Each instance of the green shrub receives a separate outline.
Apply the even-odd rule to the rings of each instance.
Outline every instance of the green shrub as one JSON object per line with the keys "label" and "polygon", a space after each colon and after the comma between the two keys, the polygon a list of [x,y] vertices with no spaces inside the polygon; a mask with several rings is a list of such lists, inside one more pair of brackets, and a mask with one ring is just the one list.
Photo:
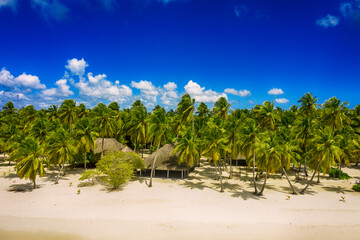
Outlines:
{"label": "green shrub", "polygon": [[134,170],[139,168],[142,169],[144,168],[144,164],[142,159],[135,153],[126,153],[119,151],[121,152],[116,152],[102,157],[96,165],[97,170],[103,175],[103,180],[109,184],[114,188],[117,188],[125,183],[129,180],[134,176]]}
{"label": "green shrub", "polygon": [[102,173],[97,170],[86,170],[83,174],[82,172],[81,178],[80,176],[79,180],[86,180],[86,179],[92,182],[93,184],[94,185],[96,181],[99,177],[101,174]]}
{"label": "green shrub", "polygon": [[355,191],[360,192],[360,184],[356,184],[352,186],[352,189]]}
{"label": "green shrub", "polygon": [[348,174],[343,172],[343,171],[340,170],[335,168],[331,168],[330,173],[329,171],[329,176],[335,178],[343,179],[347,180],[351,178]]}

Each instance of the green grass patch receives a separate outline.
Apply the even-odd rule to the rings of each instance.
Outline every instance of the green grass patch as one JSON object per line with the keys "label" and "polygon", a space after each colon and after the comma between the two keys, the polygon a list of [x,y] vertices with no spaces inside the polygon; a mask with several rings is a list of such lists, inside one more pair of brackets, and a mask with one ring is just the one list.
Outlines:
{"label": "green grass patch", "polygon": [[336,178],[347,180],[351,178],[347,173],[345,173],[342,171],[336,168],[332,168],[329,173],[329,176],[333,178]]}

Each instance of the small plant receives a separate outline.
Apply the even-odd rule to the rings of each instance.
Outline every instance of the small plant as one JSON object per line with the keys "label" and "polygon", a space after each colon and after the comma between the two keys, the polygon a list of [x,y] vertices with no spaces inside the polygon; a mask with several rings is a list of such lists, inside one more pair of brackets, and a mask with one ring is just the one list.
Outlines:
{"label": "small plant", "polygon": [[352,189],[357,192],[360,192],[360,184],[356,184],[352,186]]}
{"label": "small plant", "polygon": [[287,197],[286,200],[290,200],[291,197],[289,195],[285,196]]}
{"label": "small plant", "polygon": [[3,173],[4,177],[6,174],[5,170]]}
{"label": "small plant", "polygon": [[78,189],[77,194],[80,194],[80,189]]}
{"label": "small plant", "polygon": [[338,169],[334,168],[332,168],[329,173],[329,176],[333,178],[338,178],[343,180],[347,180],[351,178],[347,173],[345,173],[342,171]]}
{"label": "small plant", "polygon": [[70,188],[72,186],[72,182],[70,182],[69,184]]}
{"label": "small plant", "polygon": [[339,201],[345,202],[345,196],[341,196],[340,200]]}
{"label": "small plant", "polygon": [[86,180],[86,179],[91,182],[94,186],[96,181],[98,177],[99,179],[99,177],[101,173],[97,170],[86,170],[86,171],[82,173],[81,178],[80,176],[79,180]]}

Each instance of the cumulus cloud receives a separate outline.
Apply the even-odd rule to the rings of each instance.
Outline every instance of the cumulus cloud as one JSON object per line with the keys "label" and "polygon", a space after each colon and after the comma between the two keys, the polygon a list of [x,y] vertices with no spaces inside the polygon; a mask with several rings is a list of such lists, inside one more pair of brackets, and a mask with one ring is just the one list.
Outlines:
{"label": "cumulus cloud", "polygon": [[83,76],[85,72],[85,68],[89,66],[87,62],[82,58],[83,59],[79,60],[75,58],[72,59],[67,61],[67,65],[64,67],[69,70],[70,70],[71,73],[75,75],[82,76]]}
{"label": "cumulus cloud", "polygon": [[67,79],[59,79],[55,84],[59,87],[55,88],[52,88],[44,90],[42,92],[43,95],[51,97],[54,96],[61,96],[66,97],[74,94],[74,92],[70,90],[70,86],[67,83]]}
{"label": "cumulus cloud", "polygon": [[267,92],[269,95],[280,95],[284,94],[283,90],[280,88],[273,88]]}
{"label": "cumulus cloud", "polygon": [[177,85],[173,82],[169,82],[166,84],[164,84],[163,89],[161,92],[161,100],[163,104],[168,105],[176,105],[176,100],[178,99],[178,95],[176,89],[177,89]]}
{"label": "cumulus cloud", "polygon": [[0,72],[0,85],[6,86],[9,87],[13,87],[15,84],[14,80],[14,76],[10,74],[11,73],[4,68],[2,68],[2,70]]}
{"label": "cumulus cloud", "polygon": [[289,100],[285,98],[277,98],[276,97],[275,102],[280,104],[284,104],[289,102]]}
{"label": "cumulus cloud", "polygon": [[32,7],[36,10],[37,10],[43,15],[46,20],[50,20],[52,18],[58,21],[64,19],[68,13],[69,9],[59,1],[57,0],[31,0],[32,4]]}
{"label": "cumulus cloud", "polygon": [[44,89],[47,87],[43,84],[41,84],[39,78],[36,76],[24,73],[23,74],[19,76],[14,79],[16,84],[23,87],[34,89]]}
{"label": "cumulus cloud", "polygon": [[225,97],[227,100],[227,96],[225,93],[221,93],[221,94],[211,90],[212,89],[204,91],[206,87],[202,87],[198,84],[197,83],[190,80],[184,88],[186,93],[190,94],[190,96],[199,102],[210,103],[208,102],[212,103],[216,102],[220,97]]}
{"label": "cumulus cloud", "polygon": [[156,102],[157,100],[157,96],[159,95],[159,91],[150,81],[142,80],[139,82],[132,81],[131,83],[131,87],[135,88],[140,90],[142,97],[152,102]]}
{"label": "cumulus cloud", "polygon": [[243,90],[236,90],[231,88],[227,88],[223,91],[226,93],[232,94],[233,95],[237,95],[242,97],[251,96],[251,92],[245,89]]}
{"label": "cumulus cloud", "polygon": [[316,25],[324,27],[324,28],[333,27],[337,26],[339,24],[340,20],[338,17],[333,16],[329,14],[326,17],[319,19],[316,21]]}
{"label": "cumulus cloud", "polygon": [[94,97],[98,99],[105,99],[111,101],[116,101],[122,103],[126,100],[126,98],[132,96],[132,89],[125,85],[114,85],[111,81],[106,80],[106,74],[101,74],[94,77],[92,73],[89,73],[88,76],[88,80],[80,78],[80,81],[74,85],[79,89],[79,94],[85,96]]}

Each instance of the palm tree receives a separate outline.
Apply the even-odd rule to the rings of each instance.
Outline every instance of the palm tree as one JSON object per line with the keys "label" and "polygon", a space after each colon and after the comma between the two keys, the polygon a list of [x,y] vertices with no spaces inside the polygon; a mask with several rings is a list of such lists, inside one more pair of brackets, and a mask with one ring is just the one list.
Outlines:
{"label": "palm tree", "polygon": [[[157,109],[151,114],[149,120],[148,118],[150,136],[154,138],[154,144],[157,144],[157,149],[159,149],[162,141],[166,141],[166,137],[169,131],[170,132],[171,130],[170,125],[167,119],[166,114],[164,109]],[[148,186],[152,188],[152,179],[157,158],[158,151],[156,151],[155,154],[154,158],[150,175],[150,181]]]}
{"label": "palm tree", "polygon": [[90,150],[94,150],[96,142],[96,137],[99,135],[92,129],[90,119],[88,118],[84,118],[77,123],[76,128],[76,138],[79,139],[78,145],[79,149],[81,146],[84,150],[84,168],[86,171],[87,154]]}
{"label": "palm tree", "polygon": [[101,149],[102,149],[101,153],[101,157],[103,156],[104,140],[105,137],[110,137],[114,135],[114,129],[115,131],[114,122],[114,115],[112,110],[107,108],[105,104],[100,103],[94,108],[95,120],[95,121],[98,127],[99,136],[102,138],[102,144]]}
{"label": "palm tree", "polygon": [[59,116],[63,124],[67,124],[69,128],[69,132],[71,132],[72,126],[75,123],[77,115],[76,114],[76,102],[75,102],[71,99],[68,99],[64,100],[59,109]]}
{"label": "palm tree", "polygon": [[142,104],[140,100],[138,100],[133,103],[130,113],[131,115],[131,126],[130,130],[132,139],[134,139],[135,143],[135,151],[136,149],[136,145],[141,142],[142,148],[142,156],[143,158],[144,146],[147,140],[148,125],[147,122],[148,115],[146,107]]}
{"label": "palm tree", "polygon": [[265,101],[260,107],[259,109],[255,110],[254,110],[256,118],[259,120],[260,126],[264,129],[269,129],[274,130],[275,128],[276,122],[280,122],[281,120],[277,110],[274,109],[274,104],[273,102]]}
{"label": "palm tree", "polygon": [[49,136],[47,140],[47,144],[46,149],[49,160],[49,162],[53,163],[55,165],[59,165],[59,172],[56,179],[55,183],[57,184],[58,183],[61,172],[64,170],[64,166],[66,162],[70,162],[73,160],[73,156],[76,154],[77,150],[74,145],[74,142],[72,138],[69,133],[62,128],[61,128]]}
{"label": "palm tree", "polygon": [[300,193],[303,194],[311,183],[314,177],[320,166],[326,171],[330,169],[333,164],[334,166],[336,160],[340,161],[343,154],[343,152],[340,148],[340,136],[334,136],[331,126],[327,126],[323,129],[320,129],[311,144],[311,148],[308,155],[312,158],[309,159],[309,165],[314,169],[314,173],[306,186]]}
{"label": "palm tree", "polygon": [[342,131],[343,128],[345,124],[350,124],[350,118],[346,115],[348,114],[348,110],[346,106],[348,105],[348,102],[343,102],[343,103],[338,99],[334,97],[332,97],[324,103],[324,113],[323,120],[325,124],[332,127],[333,134],[334,134],[336,129],[337,130]]}
{"label": "palm tree", "polygon": [[179,152],[179,164],[185,163],[185,165],[189,167],[193,167],[194,165],[199,163],[200,159],[200,148],[198,139],[197,139],[195,134],[192,134],[192,131],[189,129],[182,134],[180,139],[175,148],[173,154],[174,155]]}
{"label": "palm tree", "polygon": [[260,133],[259,129],[260,127],[261,126],[257,125],[256,121],[250,118],[245,121],[245,123],[240,130],[242,140],[243,144],[241,146],[241,150],[244,155],[245,155],[247,160],[252,158],[253,159],[252,164],[253,162],[253,179],[255,191],[255,194],[258,194],[255,175],[256,159],[256,152],[260,144]]}
{"label": "palm tree", "polygon": [[45,171],[42,162],[42,150],[40,146],[37,141],[32,138],[27,138],[21,143],[19,147],[19,151],[17,151],[17,155],[16,157],[19,162],[16,164],[15,168],[20,178],[30,179],[34,183],[33,188],[36,189],[36,177],[38,174],[41,178],[45,175]]}
{"label": "palm tree", "polygon": [[217,173],[216,167],[217,168],[218,167],[220,179],[221,188],[220,192],[224,191],[223,187],[222,178],[222,171],[219,162],[224,154],[222,153],[230,152],[231,150],[226,145],[227,141],[225,137],[224,136],[225,130],[221,128],[214,123],[209,121],[208,125],[206,133],[205,131],[204,139],[205,149],[203,153],[203,154],[211,159],[214,164],[214,166]]}
{"label": "palm tree", "polygon": [[299,112],[306,115],[306,116],[310,116],[314,113],[316,109],[319,104],[317,104],[318,98],[315,97],[310,93],[309,92],[305,94],[298,100],[298,103],[300,103],[299,108]]}
{"label": "palm tree", "polygon": [[59,118],[59,114],[57,105],[51,105],[47,111],[47,114],[48,118],[51,122],[55,121]]}
{"label": "palm tree", "polygon": [[181,120],[180,120],[182,124],[192,122],[192,131],[194,131],[194,119],[195,103],[195,99],[191,99],[190,95],[188,94],[184,94],[186,95],[183,95],[178,105],[177,110]]}
{"label": "palm tree", "polygon": [[231,103],[230,105],[225,97],[221,97],[215,102],[214,107],[214,114],[222,119],[222,121],[225,121],[227,119],[229,110],[231,105]]}

